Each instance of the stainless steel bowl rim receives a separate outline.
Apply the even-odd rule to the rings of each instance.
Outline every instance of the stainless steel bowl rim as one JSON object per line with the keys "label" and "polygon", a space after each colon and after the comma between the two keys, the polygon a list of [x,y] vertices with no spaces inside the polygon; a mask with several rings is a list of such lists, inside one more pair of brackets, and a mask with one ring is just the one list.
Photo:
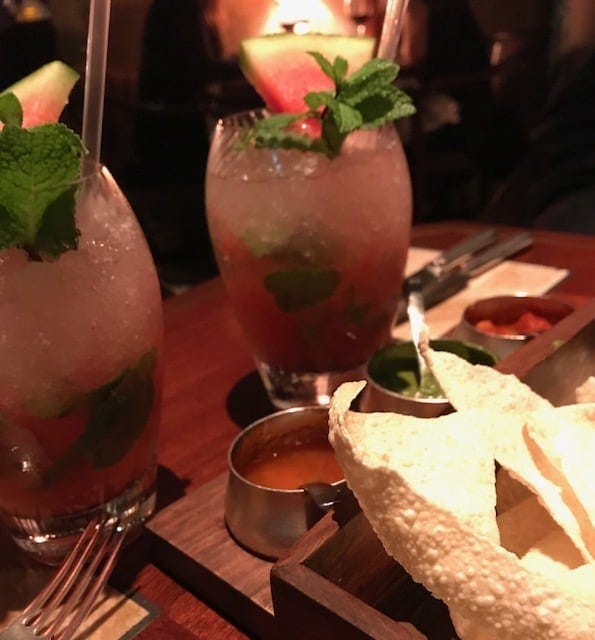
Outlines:
{"label": "stainless steel bowl rim", "polygon": [[[239,481],[263,491],[278,494],[285,494],[296,495],[305,493],[304,488],[292,489],[286,489],[269,487],[264,485],[257,484],[249,480],[237,470],[233,462],[233,454],[237,445],[253,431],[263,424],[272,420],[278,420],[288,415],[298,413],[320,413],[324,412],[328,413],[328,407],[315,405],[307,405],[309,406],[294,407],[278,411],[267,415],[253,422],[236,436],[229,447],[227,457],[228,469]],[[330,486],[336,487],[346,482],[344,478],[330,484]]]}
{"label": "stainless steel bowl rim", "polygon": [[[382,393],[396,399],[414,403],[419,403],[433,405],[449,405],[448,399],[444,397],[433,398],[429,397],[418,397],[397,392],[387,387],[374,378],[370,371],[370,366],[373,360],[380,354],[387,349],[396,345],[414,345],[410,340],[397,343],[392,343],[380,349],[367,361],[365,369],[367,383]],[[485,354],[495,362],[497,361],[497,357],[482,345],[474,343],[468,340],[463,340],[447,338],[431,339],[431,343],[438,343],[443,345],[447,343],[457,343],[471,350]],[[447,351],[449,349],[438,349]]]}
{"label": "stainless steel bowl rim", "polygon": [[[473,333],[480,336],[484,335],[496,340],[516,342],[525,342],[540,334],[536,333],[496,333],[477,328],[474,323],[469,318],[470,313],[480,305],[496,304],[501,303],[503,306],[506,302],[517,301],[533,302],[536,306],[541,302],[552,305],[557,307],[560,312],[569,315],[574,310],[572,305],[546,295],[539,296],[517,293],[519,294],[506,294],[488,297],[479,299],[468,305],[464,310],[462,316],[462,324]],[[485,319],[491,319],[487,315]]]}
{"label": "stainless steel bowl rim", "polygon": [[428,404],[448,404],[447,398],[443,397],[419,397],[402,394],[390,389],[376,381],[368,372],[366,368],[366,382],[377,389],[381,392],[395,398],[413,402],[418,402]]}

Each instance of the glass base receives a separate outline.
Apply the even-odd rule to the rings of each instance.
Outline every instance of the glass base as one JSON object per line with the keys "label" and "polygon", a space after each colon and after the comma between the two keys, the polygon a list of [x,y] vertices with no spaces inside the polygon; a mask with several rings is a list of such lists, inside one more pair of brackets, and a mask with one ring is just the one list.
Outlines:
{"label": "glass base", "polygon": [[140,525],[154,513],[156,498],[155,484],[144,490],[141,482],[137,481],[129,485],[121,494],[107,502],[84,511],[53,516],[34,518],[24,518],[4,513],[2,515],[9,533],[16,544],[32,558],[41,563],[51,565],[58,565],[74,545],[81,533],[92,518],[106,516],[118,516],[120,520],[130,526],[131,530],[128,536],[134,536],[134,528],[140,530]]}
{"label": "glass base", "polygon": [[335,390],[344,382],[360,380],[365,378],[365,364],[347,371],[315,372],[306,372],[298,373],[286,371],[273,365],[257,361],[258,370],[270,400],[275,407],[282,409],[303,406],[328,406]]}

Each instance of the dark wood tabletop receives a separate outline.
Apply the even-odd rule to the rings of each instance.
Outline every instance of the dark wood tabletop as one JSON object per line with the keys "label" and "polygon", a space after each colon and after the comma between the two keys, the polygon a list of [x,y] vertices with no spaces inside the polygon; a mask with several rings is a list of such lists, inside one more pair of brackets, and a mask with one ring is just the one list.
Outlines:
{"label": "dark wood tabletop", "polygon": [[[228,304],[222,282],[217,278],[199,285],[187,292],[164,300],[165,326],[165,377],[159,450],[159,471],[158,508],[162,509],[225,471],[227,448],[240,429],[255,419],[274,410],[268,402],[257,375],[241,331]],[[150,540],[144,535],[131,545],[120,561],[112,582],[118,588],[133,588],[159,608],[160,613],[137,637],[143,640],[214,638],[232,640],[250,637],[248,633],[229,620],[160,569],[152,556]],[[519,260],[569,269],[569,276],[552,290],[551,294],[579,307],[595,296],[595,238],[544,231],[533,231],[534,244],[515,258]],[[478,230],[480,225],[467,222],[446,222],[419,226],[413,229],[412,245],[437,249],[449,246]],[[502,234],[512,233],[515,229],[501,228]]]}
{"label": "dark wood tabletop", "polygon": [[[165,347],[166,371],[160,444],[160,506],[164,505],[225,471],[227,448],[238,430],[273,409],[269,404],[261,387],[240,328],[233,315],[220,280],[215,278],[185,293],[164,302],[166,334]],[[140,567],[132,583],[161,608],[161,616],[139,635],[144,640],[171,638],[210,638],[235,639],[250,637],[167,576],[149,561]],[[553,289],[552,294],[578,306],[595,296],[595,238],[544,231],[533,231],[534,244],[515,258],[527,262],[567,268],[570,275]],[[477,230],[480,225],[466,222],[450,222],[418,226],[413,230],[412,245],[437,249],[448,247]],[[512,233],[513,229],[502,228],[502,234]]]}

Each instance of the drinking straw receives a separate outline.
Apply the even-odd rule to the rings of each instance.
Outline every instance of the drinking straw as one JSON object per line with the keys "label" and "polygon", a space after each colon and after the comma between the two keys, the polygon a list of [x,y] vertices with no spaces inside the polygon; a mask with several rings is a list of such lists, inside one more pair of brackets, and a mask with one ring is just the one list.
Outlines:
{"label": "drinking straw", "polygon": [[398,44],[402,29],[405,14],[408,4],[408,0],[388,0],[379,43],[377,52],[377,56],[383,58],[393,61],[396,57]]}
{"label": "drinking straw", "polygon": [[86,60],[82,134],[83,142],[89,151],[89,158],[97,163],[100,157],[105,87],[109,25],[111,0],[90,0]]}

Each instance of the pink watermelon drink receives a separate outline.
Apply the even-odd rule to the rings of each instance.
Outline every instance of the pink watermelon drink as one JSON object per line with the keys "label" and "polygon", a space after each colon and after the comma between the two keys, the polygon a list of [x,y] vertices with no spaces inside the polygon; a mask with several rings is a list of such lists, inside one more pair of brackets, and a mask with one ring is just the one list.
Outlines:
{"label": "pink watermelon drink", "polygon": [[234,308],[253,346],[258,359],[289,371],[306,372],[340,371],[357,367],[386,339],[398,299],[409,239],[411,195],[404,153],[395,135],[390,132],[374,131],[354,134],[353,144],[334,160],[313,154],[308,158],[294,149],[275,153],[279,171],[270,175],[270,154],[260,149],[240,153],[232,165],[214,169],[209,176],[208,205],[211,234],[221,270]]}
{"label": "pink watermelon drink", "polygon": [[[11,149],[25,139],[41,158],[25,170],[27,180],[56,178],[47,204],[39,208],[42,221],[36,221],[37,212],[22,208],[0,175],[0,201],[9,214],[0,221],[0,413],[0,513],[18,545],[46,562],[61,556],[77,533],[94,513],[127,513],[134,522],[151,514],[155,499],[156,445],[161,386],[162,314],[160,291],[150,252],[129,204],[106,168],[92,167],[83,177],[61,183],[62,171],[69,163],[80,167],[80,154],[75,150],[71,159],[69,152],[77,139],[67,132],[63,147],[53,138],[55,125],[24,129],[7,123],[0,134],[0,156],[9,158]],[[50,115],[55,102],[62,102],[70,89],[49,81],[42,72]],[[15,85],[15,94],[22,94],[23,113],[27,113],[29,95],[42,95],[34,90],[38,76]],[[47,137],[60,152],[56,165],[46,165],[45,142],[38,139]],[[74,203],[71,223],[65,201]],[[13,233],[12,227],[25,220],[21,231]],[[36,113],[43,114],[39,99],[34,106]],[[0,116],[9,112],[0,101]],[[14,180],[21,180],[17,171],[12,168]]]}
{"label": "pink watermelon drink", "polygon": [[[371,354],[388,340],[399,298],[410,232],[412,203],[408,168],[400,141],[392,124],[348,133],[338,148],[304,148],[279,148],[286,145],[257,144],[262,131],[257,129],[256,144],[242,144],[247,126],[269,126],[268,116],[257,113],[228,118],[217,125],[207,168],[207,213],[212,241],[233,309],[245,331],[270,398],[277,407],[327,402],[339,382],[356,377]],[[312,83],[324,90],[329,81],[312,75],[312,59],[303,49],[321,49],[332,37],[315,37],[315,43],[300,40],[304,36],[292,36],[288,66],[301,78],[310,77]],[[286,100],[295,109],[295,92],[285,92],[280,77],[276,83],[264,71],[251,71],[248,76],[276,108]],[[318,146],[317,134],[327,126],[310,113],[289,123],[290,132],[302,132]],[[300,74],[295,55],[308,61],[307,72]],[[265,43],[268,57],[274,47],[268,38],[261,38]],[[353,40],[360,47],[359,39],[341,38],[343,48]],[[296,53],[296,37],[302,50]],[[274,131],[277,141],[284,134]],[[285,36],[276,36],[281,46]],[[278,58],[288,53],[282,48]]]}

